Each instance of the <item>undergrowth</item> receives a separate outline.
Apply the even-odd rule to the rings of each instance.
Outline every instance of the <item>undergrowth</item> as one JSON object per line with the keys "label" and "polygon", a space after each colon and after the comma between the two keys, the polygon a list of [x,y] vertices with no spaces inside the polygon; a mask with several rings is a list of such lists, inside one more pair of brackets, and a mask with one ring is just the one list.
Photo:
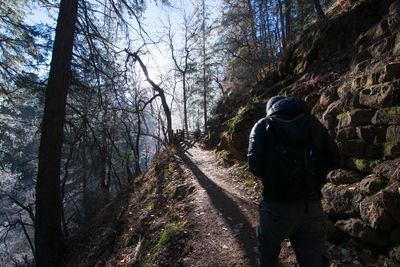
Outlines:
{"label": "undergrowth", "polygon": [[170,240],[180,232],[183,230],[184,224],[185,223],[173,221],[168,223],[165,226],[162,230],[158,238],[153,243],[147,242],[147,246],[150,247],[149,251],[147,254],[139,264],[140,267],[144,267],[151,266],[156,260],[157,255],[163,250],[166,249],[167,246]]}
{"label": "undergrowth", "polygon": [[172,148],[163,152],[154,160],[152,168],[144,175],[136,179],[135,187],[131,187],[112,201],[96,216],[88,229],[80,232],[80,237],[74,240],[73,249],[68,252],[68,261],[62,266],[152,266],[161,264],[169,258],[170,250],[179,253],[180,249],[170,244],[172,239],[183,233],[185,225],[182,218],[185,212],[175,206],[180,202],[176,199],[177,192],[176,187],[185,183],[185,179],[182,174],[181,162]]}

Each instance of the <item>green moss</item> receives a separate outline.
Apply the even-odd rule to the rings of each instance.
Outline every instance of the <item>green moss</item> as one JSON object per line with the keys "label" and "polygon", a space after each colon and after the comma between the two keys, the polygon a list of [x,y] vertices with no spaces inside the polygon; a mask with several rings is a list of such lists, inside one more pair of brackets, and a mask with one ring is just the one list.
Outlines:
{"label": "green moss", "polygon": [[227,125],[228,127],[227,132],[232,133],[235,129],[237,124],[243,119],[243,115],[245,114],[248,109],[245,105],[244,107],[239,108],[239,109],[235,116],[229,120],[228,121]]}
{"label": "green moss", "polygon": [[385,147],[389,147],[390,146],[391,147],[400,143],[400,141],[389,141],[385,143],[384,146]]}
{"label": "green moss", "polygon": [[354,163],[356,168],[360,170],[364,169],[367,165],[367,161],[363,159],[353,159],[353,163]]}
{"label": "green moss", "polygon": [[393,150],[394,148],[396,151],[396,147],[399,147],[400,145],[400,141],[389,141],[385,143],[384,144],[384,155],[387,156],[392,156]]}
{"label": "green moss", "polygon": [[222,151],[218,151],[216,154],[217,159],[217,163],[222,166],[227,167],[232,166],[234,163],[232,155],[228,152],[230,151],[223,150]]}
{"label": "green moss", "polygon": [[257,182],[257,178],[250,173],[247,169],[247,168],[242,167],[237,169],[239,170],[235,173],[237,177],[241,180],[245,182],[246,187],[250,188],[254,188],[256,186]]}
{"label": "green moss", "polygon": [[391,114],[395,115],[400,114],[400,106],[396,106],[392,107],[384,108],[383,111],[388,114]]}
{"label": "green moss", "polygon": [[159,251],[164,248],[172,236],[176,235],[178,232],[182,230],[183,226],[183,224],[178,222],[171,222],[166,225],[161,233],[159,238],[156,243],[154,249],[157,251]]}
{"label": "green moss", "polygon": [[340,121],[342,121],[347,120],[347,116],[348,118],[347,113],[348,112],[344,112],[344,113],[339,114],[335,117]]}
{"label": "green moss", "polygon": [[154,210],[155,206],[155,202],[152,202],[148,204],[145,209],[150,212]]}
{"label": "green moss", "polygon": [[[302,56],[301,60],[300,60],[296,66],[294,71],[296,75],[300,76],[304,74],[307,69],[308,65],[307,56]],[[303,53],[305,53],[304,51]]]}
{"label": "green moss", "polygon": [[347,112],[339,114],[336,117],[336,118],[338,121],[338,127],[341,128],[348,127],[350,123],[350,117],[349,117]]}
{"label": "green moss", "polygon": [[[150,252],[139,262],[138,266],[141,267],[146,267],[151,266],[154,261],[156,255],[152,252]],[[149,247],[147,246],[151,245],[149,241],[145,240],[143,242],[143,247]]]}
{"label": "green moss", "polygon": [[167,190],[165,194],[166,194],[167,199],[174,199],[176,196],[176,188],[177,187],[173,186],[171,187]]}
{"label": "green moss", "polygon": [[150,245],[148,241],[143,244],[143,247],[153,246],[150,250],[150,252],[140,261],[139,266],[142,267],[152,266],[154,264],[157,254],[166,247],[171,238],[182,230],[184,226],[184,224],[180,222],[170,222],[165,225],[165,226],[162,231],[155,243],[151,244]]}

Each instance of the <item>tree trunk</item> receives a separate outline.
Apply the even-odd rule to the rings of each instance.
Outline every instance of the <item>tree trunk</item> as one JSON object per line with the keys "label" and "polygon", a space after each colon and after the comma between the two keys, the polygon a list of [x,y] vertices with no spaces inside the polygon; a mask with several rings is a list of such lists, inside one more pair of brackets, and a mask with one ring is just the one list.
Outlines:
{"label": "tree trunk", "polygon": [[274,53],[275,48],[274,47],[272,40],[273,31],[271,31],[270,21],[270,17],[268,7],[268,3],[269,1],[267,0],[266,3],[266,8],[265,6],[266,12],[266,27],[267,29],[266,34],[268,37],[269,55],[269,57],[272,59],[267,62],[269,62],[270,65],[273,57],[275,56]]}
{"label": "tree trunk", "polygon": [[324,13],[320,3],[320,0],[313,0],[314,4],[314,7],[317,14],[317,19],[320,20],[324,20],[326,18],[325,13]]}
{"label": "tree trunk", "polygon": [[60,183],[60,172],[61,152],[63,140],[63,133],[65,114],[66,100],[71,73],[71,65],[75,24],[77,18],[78,0],[61,0],[50,69],[49,78],[45,93],[45,102],[44,113],[41,130],[41,137],[39,149],[39,154],[38,173],[36,187],[36,206],[35,229],[35,254],[36,265],[41,267],[52,266],[59,266],[62,253],[63,244],[61,226],[61,208]]}
{"label": "tree trunk", "polygon": [[141,119],[139,105],[137,98],[136,100],[136,104],[137,122],[137,127],[138,127],[136,136],[135,145],[134,155],[135,159],[134,164],[135,162],[135,173],[134,175],[135,177],[141,174],[142,172],[140,166],[140,147],[141,129]]}
{"label": "tree trunk", "polygon": [[281,37],[282,49],[281,53],[284,54],[285,54],[286,46],[286,42],[285,27],[283,11],[282,0],[278,0],[278,9],[279,15],[280,27]]}
{"label": "tree trunk", "polygon": [[185,70],[182,74],[182,80],[183,96],[184,114],[184,124],[185,132],[188,133],[188,122],[187,105],[188,100],[187,96],[186,79],[186,72]]}
{"label": "tree trunk", "polygon": [[292,31],[291,26],[291,18],[292,4],[292,0],[286,0],[285,3],[285,27],[286,45],[291,39],[291,35]]}
{"label": "tree trunk", "polygon": [[303,0],[297,0],[298,12],[298,20],[300,31],[303,31],[304,26],[305,22],[305,16],[304,5]]}
{"label": "tree trunk", "polygon": [[207,88],[206,67],[206,30],[205,23],[206,25],[205,6],[205,0],[202,0],[202,46],[203,66],[203,102],[204,122],[204,133],[208,132],[207,131]]}

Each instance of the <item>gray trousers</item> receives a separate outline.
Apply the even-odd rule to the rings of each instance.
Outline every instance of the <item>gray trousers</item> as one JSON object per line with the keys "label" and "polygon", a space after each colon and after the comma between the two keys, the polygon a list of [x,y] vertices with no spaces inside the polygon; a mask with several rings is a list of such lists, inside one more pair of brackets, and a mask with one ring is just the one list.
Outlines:
{"label": "gray trousers", "polygon": [[273,267],[277,266],[281,245],[284,239],[289,238],[295,252],[300,267],[318,267],[329,266],[329,263],[325,239],[326,226],[327,220],[320,201],[309,201],[306,209],[306,203],[302,202],[287,202],[267,203],[263,201],[260,204],[260,226],[258,230],[258,235],[260,259],[260,267]]}

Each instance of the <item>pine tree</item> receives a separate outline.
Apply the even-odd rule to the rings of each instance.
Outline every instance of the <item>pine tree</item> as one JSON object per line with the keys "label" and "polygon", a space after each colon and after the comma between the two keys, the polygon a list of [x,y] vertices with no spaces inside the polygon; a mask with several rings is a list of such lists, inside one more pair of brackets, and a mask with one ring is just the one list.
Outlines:
{"label": "pine tree", "polygon": [[72,0],[68,1],[62,0],[60,4],[59,13],[53,50],[48,83],[46,88],[45,105],[41,134],[41,140],[39,150],[39,157],[38,172],[36,188],[36,206],[35,229],[35,258],[37,266],[56,266],[60,264],[62,253],[61,209],[60,178],[61,151],[63,140],[63,133],[67,93],[70,80],[71,63],[75,24],[77,18],[78,0]]}

